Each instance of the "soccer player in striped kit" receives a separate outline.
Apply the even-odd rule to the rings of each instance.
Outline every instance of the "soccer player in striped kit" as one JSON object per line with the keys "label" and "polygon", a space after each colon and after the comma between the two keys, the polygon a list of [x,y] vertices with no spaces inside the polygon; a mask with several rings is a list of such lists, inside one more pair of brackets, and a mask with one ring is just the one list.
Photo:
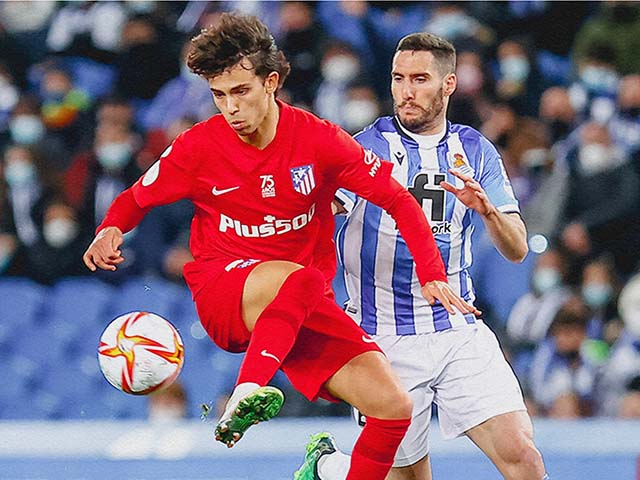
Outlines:
{"label": "soccer player in striped kit", "polygon": [[[484,323],[473,315],[447,312],[440,304],[431,305],[422,298],[411,257],[391,218],[378,207],[348,192],[339,192],[338,197],[348,216],[338,236],[339,255],[345,269],[345,281],[349,296],[346,311],[382,347],[412,398],[414,403],[412,422],[395,458],[394,467],[387,478],[395,480],[431,480],[428,437],[432,402],[438,406],[440,428],[445,438],[453,438],[465,434],[489,457],[507,480],[547,480],[542,457],[534,445],[532,426],[517,379],[506,361],[494,334]],[[525,226],[499,154],[494,146],[474,128],[448,122],[446,116],[448,102],[456,87],[455,48],[445,40],[427,33],[408,35],[400,41],[393,59],[391,85],[395,116],[380,118],[354,137],[363,147],[394,163],[392,175],[414,195],[425,211],[447,269],[449,285],[466,301],[473,302],[474,293],[468,269],[471,264],[471,243],[474,217],[481,217],[497,249],[510,261],[521,262],[528,252]],[[314,436],[308,445],[305,462],[296,474],[296,479],[342,480],[349,457],[338,451],[331,434],[322,433]]]}
{"label": "soccer player in striped kit", "polygon": [[83,258],[89,269],[115,270],[123,261],[120,247],[125,233],[135,227],[152,207],[187,198],[196,206],[191,228],[190,246],[195,260],[184,266],[185,279],[193,294],[200,320],[211,338],[224,350],[245,353],[234,390],[216,427],[216,439],[232,447],[252,424],[270,419],[278,413],[283,400],[281,391],[267,385],[278,369],[283,370],[295,388],[310,399],[344,400],[367,414],[367,424],[355,445],[347,479],[383,480],[392,464],[397,447],[410,423],[411,401],[378,346],[335,303],[330,286],[336,271],[331,204],[338,187],[353,189],[392,213],[416,260],[426,299],[442,302],[452,311],[476,312],[448,286],[444,266],[427,221],[415,199],[391,176],[392,165],[367,152],[342,129],[275,98],[291,67],[266,27],[255,17],[223,13],[218,23],[193,39],[188,61],[189,68],[206,79],[220,113],[182,133],[145,174],[114,200]]}

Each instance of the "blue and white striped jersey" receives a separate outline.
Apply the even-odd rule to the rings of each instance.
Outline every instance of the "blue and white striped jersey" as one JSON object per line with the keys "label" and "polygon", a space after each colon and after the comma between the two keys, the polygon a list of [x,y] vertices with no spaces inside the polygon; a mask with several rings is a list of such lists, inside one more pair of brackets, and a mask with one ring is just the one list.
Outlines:
{"label": "blue and white striped jersey", "polygon": [[[519,207],[497,150],[484,136],[471,127],[447,123],[445,135],[439,137],[418,136],[405,131],[393,117],[382,117],[354,137],[359,143],[379,156],[394,163],[393,176],[411,192],[421,204],[429,221],[446,267],[450,286],[467,301],[474,301],[475,295],[468,269],[472,263],[471,243],[474,212],[438,185],[444,180],[461,188],[463,182],[449,173],[449,168],[456,168],[478,180],[494,205],[502,212],[519,212]],[[349,213],[337,237],[339,258],[344,268],[346,286],[349,297],[347,311],[368,334],[410,335],[445,330],[475,323],[474,315],[450,314],[439,304],[431,307],[422,296],[412,257],[395,226],[395,221],[380,208],[346,191],[338,191],[337,196]]]}

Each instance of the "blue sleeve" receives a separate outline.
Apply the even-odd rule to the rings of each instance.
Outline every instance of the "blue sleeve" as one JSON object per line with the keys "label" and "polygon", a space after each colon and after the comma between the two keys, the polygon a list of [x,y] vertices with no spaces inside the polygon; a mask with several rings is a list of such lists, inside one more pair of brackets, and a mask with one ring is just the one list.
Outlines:
{"label": "blue sleeve", "polygon": [[501,159],[500,155],[495,147],[490,141],[481,136],[481,172],[479,182],[489,198],[499,211],[505,213],[520,213],[519,205]]}

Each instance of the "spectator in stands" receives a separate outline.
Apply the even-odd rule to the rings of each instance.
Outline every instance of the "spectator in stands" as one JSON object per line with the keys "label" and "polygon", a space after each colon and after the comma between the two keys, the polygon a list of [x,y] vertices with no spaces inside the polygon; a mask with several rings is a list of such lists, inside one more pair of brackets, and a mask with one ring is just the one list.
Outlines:
{"label": "spectator in stands", "polygon": [[618,307],[625,327],[617,342],[613,345],[609,359],[598,378],[597,387],[598,412],[603,415],[629,417],[634,416],[638,419],[640,392],[640,275],[635,275],[625,286],[620,294]]}
{"label": "spectator in stands", "polygon": [[174,47],[169,40],[168,35],[163,35],[161,27],[149,15],[136,15],[127,20],[123,28],[121,41],[122,49],[117,60],[118,73],[116,93],[131,101],[135,108],[136,123],[141,123],[152,100],[166,83],[180,73],[179,67],[180,47]]}
{"label": "spectator in stands", "polygon": [[489,71],[485,66],[486,62],[477,50],[463,50],[458,52],[456,65],[457,89],[451,97],[448,112],[449,117],[453,123],[460,123],[469,125],[478,129],[490,108],[490,103],[493,93],[493,80]]}
{"label": "spectator in stands", "polygon": [[519,299],[515,304],[507,320],[506,331],[511,341],[519,348],[532,349],[544,340],[557,313],[570,297],[571,293],[570,289],[566,283],[567,265],[566,260],[562,252],[556,248],[550,248],[537,257],[535,267],[531,279],[531,290]]}
{"label": "spectator in stands", "polygon": [[190,42],[186,42],[183,47],[180,74],[163,85],[154,98],[145,113],[142,125],[146,131],[157,129],[166,129],[175,121],[181,118],[188,117],[201,121],[206,119],[217,112],[211,99],[211,92],[206,81],[190,71],[186,65],[186,56],[189,50]]}
{"label": "spectator in stands", "polygon": [[622,78],[619,85],[618,91],[616,112],[609,125],[610,134],[615,144],[624,149],[627,154],[631,156],[634,162],[636,171],[640,172],[640,74],[631,74]]}
{"label": "spectator in stands", "polygon": [[362,65],[357,55],[347,44],[335,42],[328,45],[322,56],[321,63],[321,82],[319,86],[313,103],[314,111],[321,117],[343,126],[344,118],[347,88],[362,75]]}
{"label": "spectator in stands", "polygon": [[573,55],[578,63],[588,56],[590,50],[593,46],[610,45],[612,52],[611,57],[614,62],[615,69],[623,74],[627,74],[640,72],[640,57],[636,54],[640,49],[640,7],[636,2],[618,1],[600,2],[598,12],[586,20],[576,35],[573,48]]}
{"label": "spectator in stands", "polygon": [[41,72],[38,82],[38,93],[41,104],[40,115],[49,135],[55,137],[57,141],[62,143],[67,151],[74,153],[78,145],[86,145],[90,132],[87,132],[86,126],[91,124],[90,113],[91,101],[87,94],[76,87],[70,73],[61,63],[48,62],[38,67]]}
{"label": "spectator in stands", "polygon": [[291,66],[291,72],[284,87],[289,93],[294,103],[307,106],[309,109],[312,104],[315,94],[320,82],[320,60],[326,37],[324,30],[316,19],[315,8],[310,2],[295,1],[291,2],[282,2],[280,13],[281,38],[279,45],[289,61]]}
{"label": "spectator in stands", "polygon": [[121,33],[128,14],[120,2],[68,2],[54,14],[49,29],[46,42],[50,51],[61,55],[85,57],[103,63],[112,63],[120,47]]}
{"label": "spectator in stands", "polygon": [[545,80],[539,71],[533,47],[523,38],[514,38],[505,40],[498,45],[497,52],[496,91],[498,98],[510,105],[519,116],[537,116],[540,96],[545,89]]}
{"label": "spectator in stands", "polygon": [[370,86],[362,84],[354,84],[347,89],[346,93],[342,124],[343,128],[350,133],[354,134],[373,122],[377,118],[380,113],[381,109],[379,102],[374,90]]}
{"label": "spectator in stands", "polygon": [[582,121],[594,120],[604,125],[611,119],[615,111],[615,100],[620,79],[620,75],[615,66],[615,54],[612,48],[607,42],[603,44],[591,46],[577,62],[577,77],[568,89],[573,108],[578,113],[578,118]]}
{"label": "spectator in stands", "polygon": [[6,210],[10,219],[7,223],[15,226],[15,233],[21,246],[25,248],[30,248],[41,239],[40,231],[43,209],[48,200],[56,196],[59,188],[58,178],[36,153],[27,147],[14,145],[7,148],[4,154],[3,172],[5,181],[7,186],[5,204]]}
{"label": "spectator in stands", "polygon": [[576,112],[572,104],[568,90],[560,86],[553,86],[544,91],[540,97],[539,114],[541,120],[548,126],[552,144],[565,139],[577,125],[578,121]]}
{"label": "spectator in stands", "polygon": [[588,309],[578,297],[573,297],[566,302],[557,313],[550,327],[549,336],[536,350],[531,368],[530,379],[531,390],[535,400],[548,416],[556,418],[576,418],[590,415],[592,410],[592,400],[595,371],[593,367],[582,355],[581,348],[587,336]]}
{"label": "spectator in stands", "polygon": [[[95,139],[92,148],[75,156],[71,165],[65,173],[64,182],[65,197],[71,206],[77,209],[83,229],[93,230],[102,221],[108,207],[116,196],[135,181],[141,173],[135,162],[136,153],[140,147],[140,139],[129,126],[106,121],[98,124],[95,133]],[[136,246],[135,241],[136,233],[134,230],[128,237],[125,247],[127,260],[119,276],[105,276],[105,279],[117,281],[136,272],[137,265],[135,252]]]}
{"label": "spectator in stands", "polygon": [[605,339],[610,344],[614,343],[620,330],[617,325],[617,300],[620,289],[618,280],[612,260],[606,257],[602,257],[589,261],[583,269],[580,291],[582,299],[592,312],[588,327],[588,333],[591,338]]}
{"label": "spectator in stands", "polygon": [[86,275],[86,270],[78,259],[88,241],[90,241],[92,232],[86,230],[82,231],[81,226],[78,220],[76,211],[60,199],[53,198],[43,209],[42,230],[40,238],[33,246],[26,251],[28,276],[37,282],[50,285],[55,283],[60,279],[71,276]]}
{"label": "spectator in stands", "polygon": [[569,153],[568,160],[571,173],[569,177],[567,203],[563,210],[563,217],[566,225],[560,235],[561,241],[568,251],[578,258],[599,255],[604,252],[610,252],[614,257],[616,267],[622,274],[632,272],[640,257],[640,224],[637,207],[640,201],[640,179],[622,150],[612,143],[607,127],[598,124],[590,121],[580,129],[580,145]]}

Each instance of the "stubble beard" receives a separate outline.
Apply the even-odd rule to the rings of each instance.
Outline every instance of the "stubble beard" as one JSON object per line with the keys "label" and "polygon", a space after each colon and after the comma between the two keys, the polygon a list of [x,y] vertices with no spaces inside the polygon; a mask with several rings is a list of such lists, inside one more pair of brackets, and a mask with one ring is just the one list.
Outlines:
{"label": "stubble beard", "polygon": [[437,93],[432,103],[426,108],[414,103],[410,104],[421,111],[420,115],[408,118],[399,113],[399,108],[405,104],[398,105],[395,101],[393,107],[394,113],[404,128],[415,134],[420,134],[434,127],[434,122],[444,110],[444,100],[442,86]]}

